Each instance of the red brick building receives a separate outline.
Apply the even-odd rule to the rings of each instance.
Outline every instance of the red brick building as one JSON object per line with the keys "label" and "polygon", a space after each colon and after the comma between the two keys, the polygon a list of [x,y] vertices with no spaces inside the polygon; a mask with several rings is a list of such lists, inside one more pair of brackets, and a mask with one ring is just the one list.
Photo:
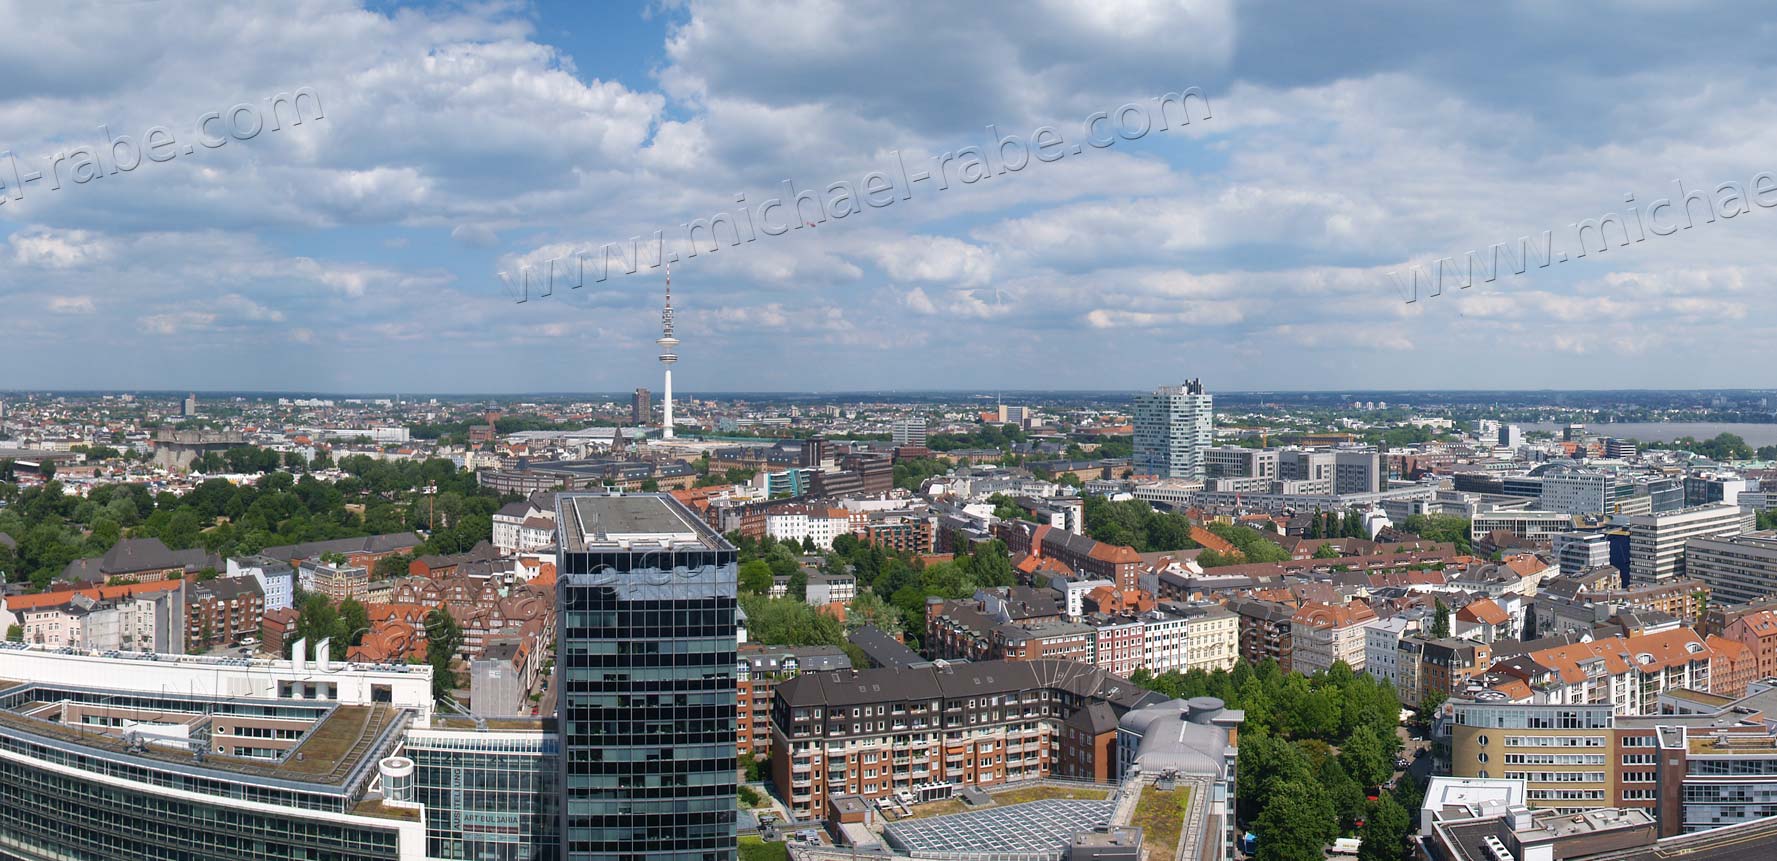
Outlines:
{"label": "red brick building", "polygon": [[240,638],[261,632],[264,613],[264,594],[258,582],[254,577],[233,577],[194,582],[186,589],[186,645],[188,650],[203,650],[219,644],[234,642]]}

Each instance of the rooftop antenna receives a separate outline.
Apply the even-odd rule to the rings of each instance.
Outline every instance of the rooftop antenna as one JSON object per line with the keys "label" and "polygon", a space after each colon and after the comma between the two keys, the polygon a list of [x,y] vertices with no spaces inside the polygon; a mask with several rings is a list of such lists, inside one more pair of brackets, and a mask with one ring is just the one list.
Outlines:
{"label": "rooftop antenna", "polygon": [[670,282],[670,261],[665,264],[665,302],[662,314],[662,336],[655,341],[663,349],[658,358],[664,368],[664,394],[662,439],[672,439],[674,435],[672,405],[672,366],[678,358],[673,349],[681,342],[674,335],[674,313],[671,305]]}

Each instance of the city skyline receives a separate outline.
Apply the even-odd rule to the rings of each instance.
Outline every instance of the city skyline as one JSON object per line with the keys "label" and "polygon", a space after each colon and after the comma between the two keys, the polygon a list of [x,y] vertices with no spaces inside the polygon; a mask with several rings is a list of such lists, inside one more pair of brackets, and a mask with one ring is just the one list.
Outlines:
{"label": "city skyline", "polygon": [[[1697,58],[1655,50],[1673,40],[1733,46],[1741,23],[1729,8],[1621,9],[1606,26],[1568,10],[1430,10],[1370,16],[1260,4],[1130,5],[1145,31],[1190,37],[1123,40],[1117,19],[1063,7],[946,9],[977,42],[964,52],[889,6],[804,7],[787,35],[722,2],[593,12],[564,5],[385,8],[326,1],[276,25],[284,52],[212,47],[267,23],[255,9],[172,10],[147,32],[121,15],[77,46],[53,38],[54,21],[23,14],[14,78],[0,225],[0,293],[19,311],[0,355],[13,387],[494,391],[628,390],[654,379],[658,272],[644,247],[639,272],[515,305],[496,275],[726,213],[754,212],[791,180],[803,192],[891,167],[898,152],[912,176],[973,145],[999,166],[988,126],[1025,140],[1045,124],[1073,143],[1094,111],[1117,115],[1131,132],[1105,147],[966,184],[954,167],[885,207],[678,259],[679,386],[688,391],[1012,388],[1043,367],[1043,388],[1142,390],[1191,373],[1225,391],[1524,386],[1544,382],[1550,364],[1574,387],[1756,385],[1771,356],[1770,267],[1761,263],[1760,155],[1733,142],[1758,138],[1762,56],[1730,49]],[[1711,182],[1744,184],[1748,214],[1525,272],[1407,306],[1388,275],[1553,228],[1572,249],[1569,225],[1676,197],[1675,178],[1725,210]],[[122,173],[107,142],[165,125],[188,147],[198,116],[223,111],[252,134]],[[1159,98],[1198,86],[1211,111],[1135,136]],[[1435,35],[1480,27],[1503,38],[1427,53]],[[1580,92],[1631,92],[1661,106],[1657,123],[1625,103],[1578,98]],[[90,182],[53,158],[85,145],[99,150]],[[316,101],[300,126],[276,98],[306,88]],[[908,67],[975,85],[931,91]],[[813,74],[843,49],[843,72]]]}

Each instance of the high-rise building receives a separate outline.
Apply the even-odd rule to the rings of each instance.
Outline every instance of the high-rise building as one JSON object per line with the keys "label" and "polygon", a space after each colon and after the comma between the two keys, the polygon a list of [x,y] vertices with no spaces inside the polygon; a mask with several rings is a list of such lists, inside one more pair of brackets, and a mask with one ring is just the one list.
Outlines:
{"label": "high-rise building", "polygon": [[181,406],[181,413],[182,417],[195,417],[198,413],[198,402],[194,393],[189,393],[183,400]]}
{"label": "high-rise building", "polygon": [[652,419],[652,410],[651,391],[646,388],[636,388],[632,396],[632,412],[631,423],[638,426],[644,426],[650,423]]}
{"label": "high-rise building", "polygon": [[1134,466],[1137,473],[1169,478],[1202,479],[1206,477],[1205,451],[1211,444],[1213,437],[1213,400],[1198,379],[1191,379],[1182,385],[1158,387],[1153,393],[1137,395],[1134,404]]}
{"label": "high-rise building", "polygon": [[1524,434],[1518,425],[1506,424],[1499,427],[1497,438],[1497,445],[1503,447],[1515,450],[1524,445]]}
{"label": "high-rise building", "polygon": [[1715,503],[1662,514],[1639,515],[1623,518],[1629,530],[1629,577],[1632,584],[1643,584],[1685,575],[1685,545],[1692,538],[1733,536],[1753,530],[1755,514],[1728,503]]}
{"label": "high-rise building", "polygon": [[925,447],[927,440],[926,421],[922,418],[908,418],[894,421],[891,426],[891,433],[893,444],[898,447],[905,446]]}
{"label": "high-rise building", "polygon": [[558,559],[558,635],[561,828],[564,861],[731,861],[737,857],[736,818],[736,550],[671,495],[563,493],[557,497]]}

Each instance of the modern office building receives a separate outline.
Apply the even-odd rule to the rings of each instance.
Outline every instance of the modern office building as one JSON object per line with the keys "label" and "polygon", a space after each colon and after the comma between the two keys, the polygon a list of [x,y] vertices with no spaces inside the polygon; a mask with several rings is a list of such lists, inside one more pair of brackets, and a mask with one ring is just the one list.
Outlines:
{"label": "modern office building", "polygon": [[0,857],[26,859],[96,859],[217,861],[301,859],[307,861],[418,861],[425,858],[424,815],[405,790],[412,763],[396,755],[407,727],[429,723],[432,702],[429,667],[363,669],[336,664],[118,653],[91,655],[6,643],[0,645],[0,697]]}
{"label": "modern office building", "polygon": [[455,861],[553,861],[560,857],[558,834],[560,814],[559,773],[561,744],[552,719],[482,720],[451,718],[438,721],[430,728],[409,730],[400,754],[413,763],[413,801],[425,807],[425,857]]}
{"label": "modern office building", "polygon": [[564,861],[733,861],[736,857],[736,550],[671,495],[563,493],[557,497],[558,550],[558,644],[561,823]]}
{"label": "modern office building", "polygon": [[891,435],[893,444],[897,447],[907,446],[914,447],[924,447],[927,443],[927,432],[926,423],[923,418],[908,418],[894,421],[891,425]]}
{"label": "modern office building", "polygon": [[1751,531],[1756,523],[1754,514],[1729,503],[1714,503],[1663,514],[1640,515],[1624,518],[1629,531],[1629,578],[1631,583],[1646,583],[1685,575],[1685,545],[1692,538],[1732,536]]}
{"label": "modern office building", "polygon": [[632,394],[631,423],[637,426],[645,426],[652,422],[652,396],[650,390],[646,388],[636,388]]}
{"label": "modern office building", "polygon": [[1150,393],[1137,395],[1134,402],[1134,469],[1139,474],[1170,478],[1202,479],[1206,477],[1204,453],[1213,440],[1213,400],[1199,380],[1193,379],[1179,386],[1163,386]]}
{"label": "modern office building", "polygon": [[1726,604],[1742,604],[1762,599],[1777,593],[1777,531],[1765,530],[1735,536],[1691,538],[1685,544],[1685,568],[1687,576],[1709,585],[1714,600]]}
{"label": "modern office building", "polygon": [[1334,455],[1335,473],[1334,492],[1339,494],[1380,492],[1386,483],[1383,472],[1380,454],[1375,451],[1349,450],[1335,450]]}
{"label": "modern office building", "polygon": [[1571,575],[1610,564],[1610,544],[1608,536],[1601,532],[1570,532],[1552,535],[1553,550],[1562,575]]}
{"label": "modern office building", "polygon": [[1739,505],[1739,497],[1742,493],[1758,489],[1759,481],[1750,481],[1740,476],[1729,474],[1705,473],[1685,477],[1683,484],[1686,506],[1696,506],[1722,502]]}
{"label": "modern office building", "polygon": [[1272,480],[1279,478],[1279,452],[1275,449],[1257,449],[1240,446],[1214,446],[1204,449],[1206,478],[1246,478]]}
{"label": "modern office building", "polygon": [[1597,514],[1610,510],[1613,481],[1611,476],[1603,472],[1570,468],[1544,472],[1539,506],[1542,510],[1576,514]]}

